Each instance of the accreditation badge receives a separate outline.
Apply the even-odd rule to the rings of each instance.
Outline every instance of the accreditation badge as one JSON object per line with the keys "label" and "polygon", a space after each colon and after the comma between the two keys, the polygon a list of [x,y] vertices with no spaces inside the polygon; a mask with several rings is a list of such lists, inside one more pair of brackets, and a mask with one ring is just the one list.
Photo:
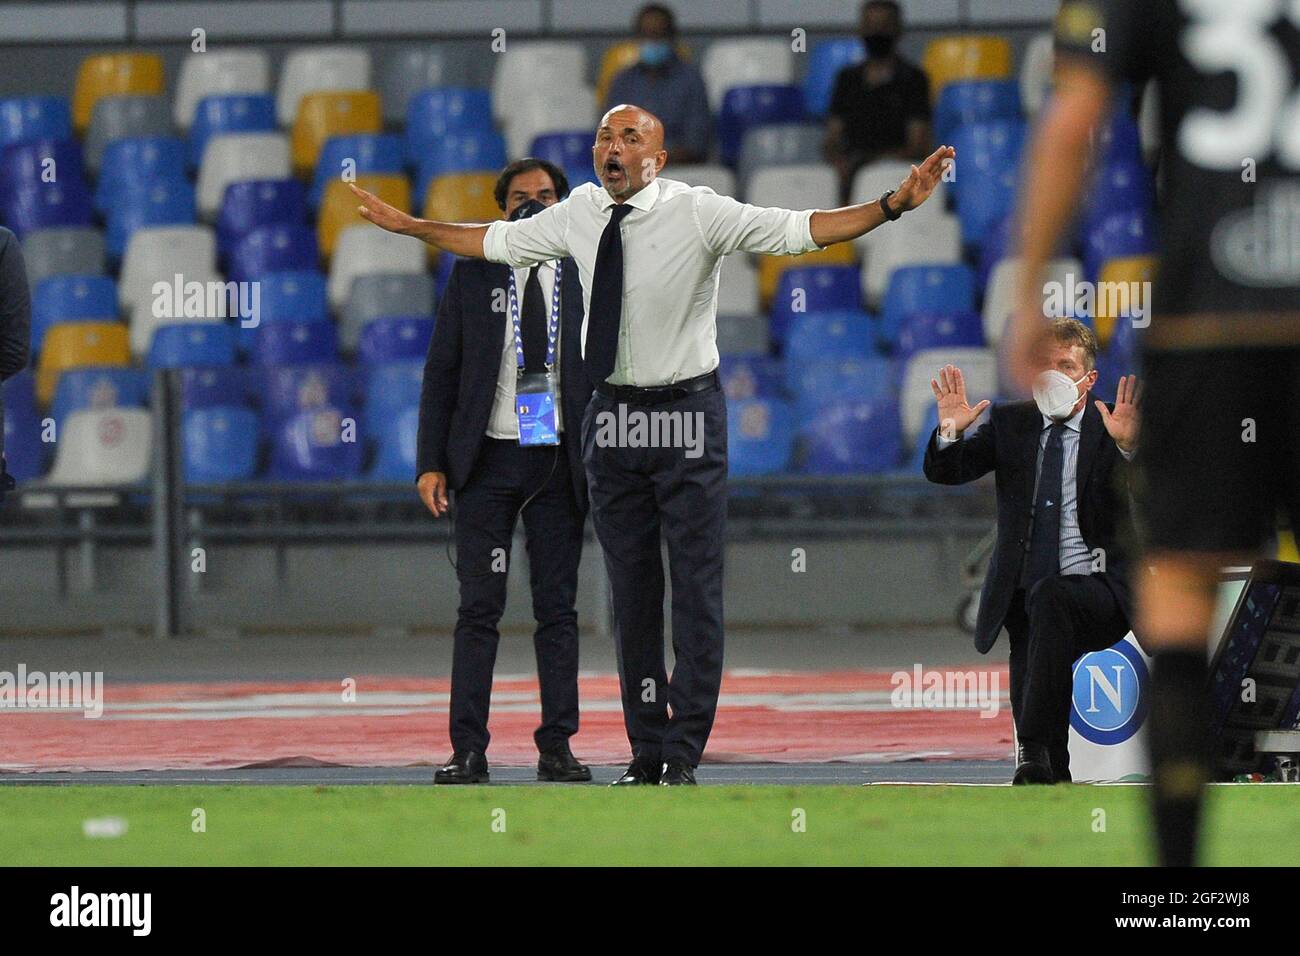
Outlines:
{"label": "accreditation badge", "polygon": [[515,406],[517,415],[520,446],[559,445],[556,404],[557,396],[556,374],[552,371],[543,372],[522,374],[517,377]]}

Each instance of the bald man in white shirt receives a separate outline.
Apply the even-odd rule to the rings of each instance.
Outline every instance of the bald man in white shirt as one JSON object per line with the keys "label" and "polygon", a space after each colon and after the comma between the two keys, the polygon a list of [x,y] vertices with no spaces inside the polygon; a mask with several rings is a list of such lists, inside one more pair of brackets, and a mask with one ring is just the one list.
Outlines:
{"label": "bald man in white shirt", "polygon": [[[584,293],[582,356],[595,389],[581,428],[595,530],[601,543],[611,584],[624,713],[633,759],[615,785],[692,784],[715,716],[723,662],[722,584],[727,466],[726,406],[717,376],[716,317],[719,271],[724,255],[735,252],[790,256],[855,238],[921,204],[933,191],[956,152],[943,145],[879,200],[832,210],[800,211],[758,207],[660,176],[667,160],[660,120],[638,107],[620,104],[605,114],[596,132],[592,162],[602,185],[581,184],[564,200],[523,221],[485,224],[447,223],[413,218],[354,186],[363,217],[386,229],[459,254],[521,266],[571,256],[578,265]],[[662,540],[667,545],[673,597],[674,672],[669,680],[664,661]]]}

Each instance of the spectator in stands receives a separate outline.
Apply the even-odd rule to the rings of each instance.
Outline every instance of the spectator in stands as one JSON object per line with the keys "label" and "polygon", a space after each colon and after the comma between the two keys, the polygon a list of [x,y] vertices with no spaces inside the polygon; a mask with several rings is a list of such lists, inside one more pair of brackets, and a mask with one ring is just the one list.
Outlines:
{"label": "spectator in stands", "polygon": [[665,131],[665,147],[676,164],[705,162],[708,154],[712,121],[703,77],[697,67],[682,60],[676,52],[677,32],[674,14],[668,7],[654,3],[644,6],[636,16],[633,27],[640,44],[639,62],[617,74],[610,83],[604,110],[625,103],[635,103],[657,115],[663,123]]}
{"label": "spectator in stands", "polygon": [[[31,322],[30,311],[30,297],[24,261],[19,242],[14,233],[0,226],[0,383],[26,368],[29,354]],[[4,466],[3,394],[0,394],[0,500],[12,485]]]}
{"label": "spectator in stands", "polygon": [[[456,494],[455,534],[460,601],[454,640],[450,709],[451,760],[435,774],[435,783],[469,784],[487,781],[488,712],[501,618],[508,598],[506,566],[517,521],[522,514],[528,552],[542,716],[535,738],[539,751],[538,779],[552,781],[590,781],[591,771],[574,758],[568,740],[578,730],[578,629],[575,602],[588,494],[578,439],[583,414],[592,392],[579,351],[584,313],[582,288],[575,263],[566,257],[516,269],[480,259],[457,260],[441,300],[425,367],[417,441],[417,470],[419,495],[435,517],[448,512],[448,488]],[[506,166],[496,183],[495,200],[509,219],[521,219],[565,198],[569,187],[562,171],[549,162],[528,157]],[[544,377],[554,398],[556,434],[549,443],[531,443],[516,414],[517,384]]]}
{"label": "spectator in stands", "polygon": [[860,31],[868,55],[864,63],[845,67],[837,76],[830,103],[825,145],[826,156],[839,173],[843,196],[848,195],[854,173],[865,164],[885,157],[920,161],[931,151],[931,113],[929,80],[923,70],[899,56],[897,46],[903,30],[902,15],[896,0],[866,0],[860,11]]}

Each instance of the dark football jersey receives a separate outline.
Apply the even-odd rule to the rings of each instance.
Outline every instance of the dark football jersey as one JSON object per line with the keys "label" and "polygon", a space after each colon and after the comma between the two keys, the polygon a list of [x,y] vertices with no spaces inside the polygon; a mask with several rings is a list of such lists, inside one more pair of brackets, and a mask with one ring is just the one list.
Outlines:
{"label": "dark football jersey", "polygon": [[[1139,88],[1153,78],[1158,88],[1162,136],[1161,265],[1154,291],[1154,332],[1160,316],[1198,315],[1201,327],[1217,326],[1258,344],[1300,343],[1300,0],[1065,0],[1056,23],[1057,52],[1103,72],[1110,80]],[[1247,343],[1220,335],[1220,344]]]}

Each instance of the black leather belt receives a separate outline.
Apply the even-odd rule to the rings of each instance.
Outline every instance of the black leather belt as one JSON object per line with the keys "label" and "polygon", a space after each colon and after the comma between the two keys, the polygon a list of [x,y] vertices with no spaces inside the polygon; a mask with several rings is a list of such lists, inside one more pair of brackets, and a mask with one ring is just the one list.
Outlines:
{"label": "black leather belt", "polygon": [[720,381],[716,370],[696,377],[661,386],[645,387],[626,385],[616,385],[605,382],[598,383],[595,387],[595,391],[604,397],[632,404],[645,405],[656,405],[684,398],[691,394],[720,388]]}

